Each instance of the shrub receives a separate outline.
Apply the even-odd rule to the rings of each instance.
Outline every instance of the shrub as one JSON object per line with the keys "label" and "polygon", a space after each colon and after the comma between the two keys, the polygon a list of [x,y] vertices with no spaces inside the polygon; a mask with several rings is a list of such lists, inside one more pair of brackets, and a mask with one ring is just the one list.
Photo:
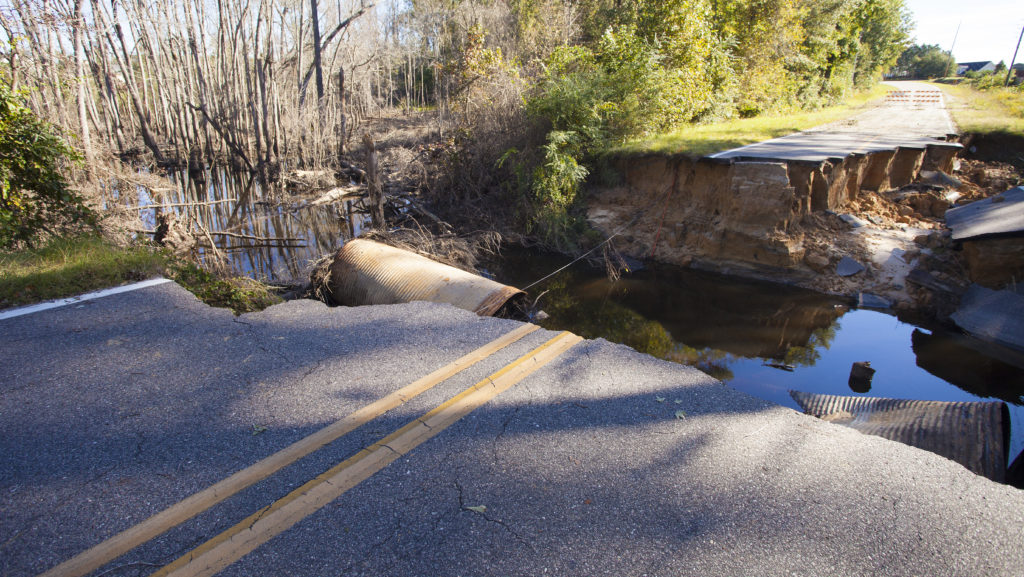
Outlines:
{"label": "shrub", "polygon": [[659,42],[646,40],[639,36],[633,24],[607,29],[594,49],[581,46],[564,46],[555,50],[547,61],[543,75],[526,107],[531,116],[548,127],[544,143],[540,146],[538,164],[532,171],[530,189],[534,206],[532,229],[550,244],[566,249],[571,231],[580,224],[572,211],[581,184],[589,173],[588,165],[594,157],[627,139],[663,131],[691,120],[706,107],[708,88],[705,83],[688,81],[686,70],[667,65],[673,59]]}
{"label": "shrub", "polygon": [[96,228],[97,215],[86,206],[83,198],[70,189],[61,171],[65,164],[78,160],[77,154],[58,134],[55,128],[40,119],[22,103],[20,95],[12,91],[4,78],[0,76],[0,248],[35,244],[43,234],[54,236]]}

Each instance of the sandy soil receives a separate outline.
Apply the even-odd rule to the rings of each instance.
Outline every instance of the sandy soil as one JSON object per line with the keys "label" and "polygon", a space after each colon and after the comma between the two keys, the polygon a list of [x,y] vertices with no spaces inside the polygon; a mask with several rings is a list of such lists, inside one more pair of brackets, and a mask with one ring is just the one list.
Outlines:
{"label": "sandy soil", "polygon": [[830,258],[834,262],[843,256],[848,256],[864,266],[864,271],[847,277],[838,276],[832,266],[813,279],[798,284],[831,294],[879,296],[898,310],[912,310],[941,315],[942,303],[936,301],[936,294],[906,279],[915,268],[926,271],[937,281],[956,290],[965,288],[969,283],[958,252],[953,248],[944,220],[945,209],[1004,192],[1019,182],[1020,176],[1010,164],[963,159],[952,176],[957,182],[951,182],[940,176],[930,181],[926,176],[911,185],[885,193],[863,192],[843,213],[805,220],[803,229],[809,249]]}

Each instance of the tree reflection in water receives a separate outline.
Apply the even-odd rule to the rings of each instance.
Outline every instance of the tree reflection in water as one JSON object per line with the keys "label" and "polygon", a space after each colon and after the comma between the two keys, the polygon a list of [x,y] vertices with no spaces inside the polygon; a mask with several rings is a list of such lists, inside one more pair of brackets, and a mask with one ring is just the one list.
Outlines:
{"label": "tree reflection in water", "polygon": [[[847,309],[837,306],[841,301],[789,287],[760,286],[730,279],[730,284],[722,284],[722,277],[691,271],[674,271],[664,267],[655,272],[646,271],[612,282],[599,273],[585,268],[567,270],[546,283],[540,305],[550,317],[543,323],[546,328],[571,331],[588,338],[602,338],[623,344],[650,355],[695,367],[723,381],[733,379],[732,364],[741,359],[761,358],[796,366],[813,366],[835,338],[838,325],[835,320]],[[520,256],[514,253],[501,263],[504,282],[514,283]]]}
{"label": "tree reflection in water", "polygon": [[[238,274],[266,281],[301,281],[308,278],[309,263],[323,255],[335,252],[349,235],[348,215],[341,204],[315,204],[316,192],[301,193],[275,186],[263,185],[252,175],[217,166],[190,173],[184,170],[172,174],[169,179],[174,186],[150,190],[142,189],[112,195],[109,201],[137,209],[146,228],[155,228],[157,213],[172,212],[192,229],[197,223],[209,231],[231,233],[237,236],[214,236],[218,251],[207,248],[200,250],[200,257],[205,259],[216,253],[224,256],[231,269]],[[353,226],[358,235],[365,219],[356,213]],[[147,205],[176,205],[168,208],[144,209]],[[261,241],[256,239],[290,239],[286,240]],[[210,244],[204,236],[202,243]]]}
{"label": "tree reflection in water", "polygon": [[[570,330],[589,338],[603,337],[657,357],[697,367],[740,391],[799,410],[787,391],[792,389],[821,394],[852,395],[848,382],[852,363],[870,361],[877,370],[870,394],[879,397],[948,401],[973,401],[999,398],[1011,403],[1011,451],[1016,455],[1024,446],[1024,355],[1014,358],[994,357],[991,345],[934,327],[925,332],[888,314],[867,310],[850,311],[843,300],[788,287],[657,265],[610,283],[601,272],[575,266],[530,291],[535,295],[547,289],[539,304],[551,317],[542,324],[549,328]],[[564,258],[508,251],[495,267],[497,280],[523,287],[567,263]]]}

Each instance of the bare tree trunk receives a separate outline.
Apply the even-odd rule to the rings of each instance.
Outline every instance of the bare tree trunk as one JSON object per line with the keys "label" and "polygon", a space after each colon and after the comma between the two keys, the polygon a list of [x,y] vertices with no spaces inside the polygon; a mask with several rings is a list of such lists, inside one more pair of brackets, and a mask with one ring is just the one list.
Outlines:
{"label": "bare tree trunk", "polygon": [[365,134],[363,140],[365,146],[367,150],[366,173],[366,180],[367,184],[369,208],[372,226],[377,229],[383,229],[385,225],[383,206],[384,201],[383,194],[383,187],[380,181],[378,166],[378,156],[374,141],[369,134]]}
{"label": "bare tree trunk", "polygon": [[[134,81],[134,74],[131,67],[131,61],[117,14],[118,0],[112,0],[113,13],[112,18],[114,30],[120,45],[122,53],[118,59],[132,103],[135,109],[141,133],[145,144],[153,154],[155,160],[158,164],[165,163],[166,159],[160,149],[150,128],[150,124],[146,110],[141,100]],[[114,45],[108,34],[108,40]],[[116,47],[113,48],[116,56]],[[97,19],[101,18],[97,13]]]}
{"label": "bare tree trunk", "polygon": [[301,102],[304,96],[305,85],[303,79],[303,75],[305,31],[305,15],[304,10],[305,2],[299,3],[299,13],[296,46],[297,55],[296,76],[296,85],[299,92],[299,101]]}
{"label": "bare tree trunk", "polygon": [[85,72],[85,61],[83,31],[85,24],[82,15],[83,0],[75,0],[72,18],[73,38],[73,49],[74,53],[77,89],[76,102],[77,106],[80,136],[86,162],[85,175],[91,182],[95,163],[87,111],[87,87],[88,77]]}
{"label": "bare tree trunk", "polygon": [[[94,73],[97,85],[104,104],[104,116],[108,125],[108,143],[111,148],[115,147],[119,153],[124,154],[126,150],[123,130],[117,98],[110,69],[109,61],[106,50],[106,44],[97,37],[92,52],[95,63],[95,69]],[[93,12],[97,12],[96,0],[92,0]]]}
{"label": "bare tree trunk", "polygon": [[[10,42],[10,51],[7,56],[10,73],[10,78],[9,80],[12,91],[18,89],[18,74],[19,70],[18,61],[19,54],[17,42]],[[8,39],[16,38],[17,36],[12,25],[0,10],[0,26],[6,34]]]}
{"label": "bare tree trunk", "polygon": [[[57,72],[57,65],[54,61],[54,54],[52,36],[45,27],[41,29],[37,24],[37,20],[30,7],[25,1],[17,0],[14,4],[22,23],[23,30],[29,39],[29,46],[37,65],[36,72],[43,97],[40,103],[42,107],[36,109],[46,111],[49,120],[54,121],[66,127],[66,115]],[[48,12],[48,3],[43,1],[43,13]],[[45,92],[45,88],[51,93],[48,98]]]}
{"label": "bare tree trunk", "polygon": [[[11,67],[9,79],[15,86],[29,86],[29,105],[68,132],[81,135],[78,145],[92,168],[101,149],[128,152],[135,143],[143,143],[158,163],[166,163],[170,156],[207,159],[225,153],[245,167],[269,166],[301,156],[304,162],[333,164],[333,159],[349,153],[348,141],[361,115],[371,115],[382,99],[395,102],[405,74],[405,105],[423,104],[424,74],[417,68],[431,59],[418,57],[415,9],[389,21],[385,29],[350,25],[364,14],[373,19],[373,0],[328,2],[317,0],[0,0],[0,35],[17,41],[0,52],[2,64]],[[305,106],[303,98],[316,79],[317,109]],[[394,47],[395,62],[381,62],[383,44]]]}
{"label": "bare tree trunk", "polygon": [[274,62],[268,52],[267,59],[256,65],[261,119],[260,128],[262,132],[266,150],[264,159],[264,163],[268,165],[272,163],[272,158],[273,146],[270,134],[269,125],[271,118],[269,108],[267,78],[267,74],[266,70],[272,68]]}
{"label": "bare tree trunk", "polygon": [[338,156],[340,161],[344,157],[346,150],[347,127],[346,108],[345,83],[345,75],[343,67],[339,67],[338,80],[339,115],[338,146]]}
{"label": "bare tree trunk", "polygon": [[311,10],[311,19],[313,38],[313,64],[315,71],[315,76],[318,100],[318,104],[322,103],[324,95],[324,90],[321,57],[321,39],[319,23],[318,4],[318,0],[310,0]]}

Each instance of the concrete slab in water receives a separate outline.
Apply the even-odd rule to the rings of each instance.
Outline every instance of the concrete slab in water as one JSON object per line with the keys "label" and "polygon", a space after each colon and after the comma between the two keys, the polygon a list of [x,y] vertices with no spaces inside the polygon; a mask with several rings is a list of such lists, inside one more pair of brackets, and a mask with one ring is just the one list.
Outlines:
{"label": "concrete slab in water", "polygon": [[952,231],[952,240],[965,240],[984,236],[1020,233],[1024,232],[1024,187],[1017,187],[998,195],[949,210],[945,213],[946,224]]}
{"label": "concrete slab in water", "polygon": [[961,300],[959,309],[952,316],[953,321],[964,330],[980,338],[1020,350],[1024,350],[1024,296],[1010,291],[997,291],[974,284],[970,287]]}

